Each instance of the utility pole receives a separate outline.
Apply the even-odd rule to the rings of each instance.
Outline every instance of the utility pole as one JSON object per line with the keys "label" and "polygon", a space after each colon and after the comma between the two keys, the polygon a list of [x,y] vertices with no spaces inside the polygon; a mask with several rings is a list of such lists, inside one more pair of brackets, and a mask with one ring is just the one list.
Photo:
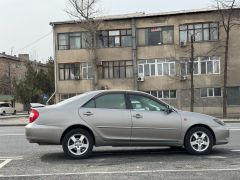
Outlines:
{"label": "utility pole", "polygon": [[193,35],[191,35],[191,52],[190,65],[191,81],[191,98],[190,107],[190,111],[193,112],[194,110],[194,78],[193,80],[194,74],[194,44],[193,44],[194,42]]}

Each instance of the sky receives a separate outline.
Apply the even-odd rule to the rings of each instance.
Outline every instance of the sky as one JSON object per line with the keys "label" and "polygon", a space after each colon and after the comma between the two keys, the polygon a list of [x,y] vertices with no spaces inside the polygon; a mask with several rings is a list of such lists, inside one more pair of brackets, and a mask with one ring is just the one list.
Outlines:
{"label": "sky", "polygon": [[[23,53],[31,54],[29,58],[44,62],[51,56],[53,56],[53,40],[52,28],[49,24],[49,22],[71,20],[72,18],[64,11],[68,6],[67,0],[0,0],[0,52],[5,52],[10,55],[17,55]],[[212,6],[214,0],[99,0],[99,7],[101,7],[103,14],[101,15],[108,15],[132,13],[137,12],[154,13],[181,10],[185,10],[207,8]]]}

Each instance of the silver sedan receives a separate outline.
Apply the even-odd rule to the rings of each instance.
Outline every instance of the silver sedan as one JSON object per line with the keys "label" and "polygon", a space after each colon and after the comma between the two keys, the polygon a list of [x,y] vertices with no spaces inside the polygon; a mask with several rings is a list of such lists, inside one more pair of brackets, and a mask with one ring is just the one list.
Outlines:
{"label": "silver sedan", "polygon": [[229,131],[221,120],[207,115],[183,111],[179,110],[148,94],[136,91],[128,91],[102,90],[100,91],[93,91],[82,94],[61,102],[57,104],[48,106],[42,106],[38,104],[34,109],[33,105],[29,119],[30,123],[25,128],[26,137],[30,143],[37,143],[40,145],[62,145],[63,150],[68,157],[73,158],[85,158],[89,156],[94,146],[161,146],[184,147],[189,153],[200,155],[210,153],[214,145],[224,144],[228,143],[229,135]]}

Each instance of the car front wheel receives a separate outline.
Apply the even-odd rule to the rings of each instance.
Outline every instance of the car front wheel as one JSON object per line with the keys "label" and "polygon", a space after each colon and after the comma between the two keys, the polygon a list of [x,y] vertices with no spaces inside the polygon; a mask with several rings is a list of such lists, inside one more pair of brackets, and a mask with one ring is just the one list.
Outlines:
{"label": "car front wheel", "polygon": [[74,129],[70,131],[64,136],[62,143],[63,150],[66,155],[70,158],[79,159],[87,158],[90,154],[92,152],[93,146],[93,138],[89,132],[85,130],[81,129]]}
{"label": "car front wheel", "polygon": [[203,127],[194,127],[187,132],[185,139],[185,147],[188,152],[192,154],[199,155],[203,155],[208,154],[212,151],[213,143],[213,136],[212,134],[207,128]]}

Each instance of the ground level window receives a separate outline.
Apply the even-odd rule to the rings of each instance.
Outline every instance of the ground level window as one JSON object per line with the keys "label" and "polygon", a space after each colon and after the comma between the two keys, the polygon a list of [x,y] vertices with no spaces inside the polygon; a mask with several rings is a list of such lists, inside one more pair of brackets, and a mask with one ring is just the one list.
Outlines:
{"label": "ground level window", "polygon": [[220,97],[221,95],[221,88],[201,88],[201,97]]}
{"label": "ground level window", "polygon": [[240,105],[240,87],[231,87],[227,88],[227,104],[230,105]]}
{"label": "ground level window", "polygon": [[161,99],[175,99],[176,97],[176,90],[153,90],[149,91],[145,91],[145,92],[154,96]]}

